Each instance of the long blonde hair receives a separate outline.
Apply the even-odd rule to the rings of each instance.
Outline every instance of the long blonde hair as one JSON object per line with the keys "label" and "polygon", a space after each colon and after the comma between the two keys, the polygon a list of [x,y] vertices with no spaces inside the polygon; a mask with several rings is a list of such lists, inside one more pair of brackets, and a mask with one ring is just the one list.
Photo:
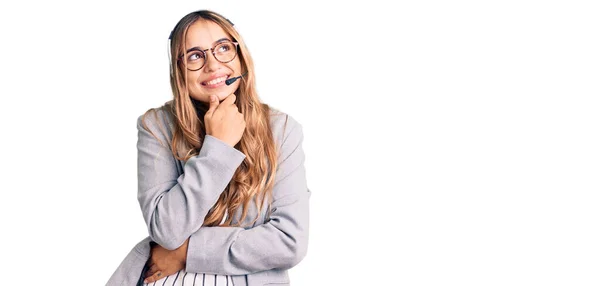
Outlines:
{"label": "long blonde hair", "polygon": [[[200,10],[187,15],[179,21],[170,36],[171,41],[170,50],[171,55],[170,70],[170,81],[173,95],[173,99],[165,104],[164,108],[173,120],[173,135],[170,146],[173,156],[179,160],[185,161],[198,154],[206,134],[206,129],[204,123],[204,115],[208,109],[208,105],[190,98],[185,74],[188,70],[178,63],[178,58],[184,51],[185,38],[189,26],[199,20],[210,21],[216,23],[238,43],[238,54],[243,72],[247,72],[236,91],[236,105],[246,120],[246,128],[239,143],[233,147],[247,156],[235,172],[232,179],[204,220],[204,226],[240,226],[247,216],[249,204],[253,198],[258,212],[252,223],[256,222],[265,201],[270,204],[277,165],[277,152],[270,124],[270,107],[260,102],[256,89],[253,61],[243,40],[230,21],[217,13],[206,10]],[[232,224],[233,217],[241,208],[242,214],[237,224]],[[227,212],[227,220],[220,224]],[[144,114],[144,118],[154,109],[151,109]]]}

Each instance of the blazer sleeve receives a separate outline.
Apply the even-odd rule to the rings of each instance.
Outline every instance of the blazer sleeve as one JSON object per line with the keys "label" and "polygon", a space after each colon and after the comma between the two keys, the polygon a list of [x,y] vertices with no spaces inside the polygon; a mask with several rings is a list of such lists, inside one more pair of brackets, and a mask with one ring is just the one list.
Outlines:
{"label": "blazer sleeve", "polygon": [[165,111],[160,110],[149,114],[144,121],[150,132],[142,124],[142,115],[137,120],[138,138],[137,146],[138,154],[138,199],[151,239],[165,248],[172,250],[178,248],[188,238],[202,226],[205,217],[233,176],[235,171],[246,157],[243,153],[214,137],[207,135],[198,155],[189,159],[184,165],[182,170],[178,170],[178,162],[171,152],[166,117]]}
{"label": "blazer sleeve", "polygon": [[281,149],[273,192],[273,200],[271,208],[270,220],[264,224],[248,229],[237,227],[202,227],[189,238],[186,271],[190,272],[229,275],[242,275],[272,269],[288,269],[299,263],[306,255],[308,243],[309,211],[309,198],[311,193],[307,187],[304,163],[305,157],[302,147],[303,135],[301,125],[295,121],[290,120],[287,134],[284,138]]}

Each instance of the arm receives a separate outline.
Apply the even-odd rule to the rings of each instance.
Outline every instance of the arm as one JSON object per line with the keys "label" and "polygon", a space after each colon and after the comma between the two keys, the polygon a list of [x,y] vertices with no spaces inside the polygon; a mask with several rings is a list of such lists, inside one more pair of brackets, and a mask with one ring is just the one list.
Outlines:
{"label": "arm", "polygon": [[244,159],[245,155],[234,148],[214,137],[207,135],[198,155],[189,159],[185,164],[182,170],[178,170],[178,164],[169,147],[170,139],[165,133],[168,129],[164,117],[166,112],[159,110],[156,117],[152,113],[147,116],[145,122],[156,138],[142,126],[142,117],[138,118],[137,126],[138,130],[138,199],[151,239],[167,249],[176,249],[193,233],[197,231],[201,226],[207,213],[214,204],[233,176],[234,172]]}
{"label": "arm", "polygon": [[301,125],[292,120],[281,148],[273,193],[272,213],[268,222],[259,226],[247,230],[239,227],[202,227],[190,237],[187,253],[186,271],[195,272],[234,275],[240,275],[272,269],[288,269],[299,263],[306,253],[308,241],[309,205],[310,192],[307,187],[305,175],[304,161],[305,157],[302,146],[303,135]]}

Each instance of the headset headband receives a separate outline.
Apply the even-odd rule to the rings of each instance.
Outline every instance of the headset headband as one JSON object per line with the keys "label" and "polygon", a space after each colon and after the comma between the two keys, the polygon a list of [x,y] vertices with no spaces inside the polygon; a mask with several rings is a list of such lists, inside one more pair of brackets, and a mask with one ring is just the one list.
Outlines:
{"label": "headset headband", "polygon": [[[173,29],[170,33],[168,40],[172,40],[173,35],[175,30],[179,24],[179,22]],[[228,21],[229,24],[230,22],[231,26],[235,26],[234,25],[233,21],[232,23],[228,18],[224,18]],[[203,10],[199,10],[191,13],[197,13]]]}

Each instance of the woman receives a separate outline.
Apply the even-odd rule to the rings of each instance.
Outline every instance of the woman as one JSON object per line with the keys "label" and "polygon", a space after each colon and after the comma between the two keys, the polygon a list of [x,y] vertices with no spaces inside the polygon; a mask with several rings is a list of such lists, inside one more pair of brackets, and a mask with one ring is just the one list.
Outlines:
{"label": "woman", "polygon": [[229,20],[214,12],[204,10],[191,13],[182,18],[171,33],[171,85],[174,97],[162,107],[150,110],[138,118],[138,198],[150,236],[141,242],[128,254],[106,285],[262,285],[270,283],[285,285],[290,282],[286,271],[300,262],[306,254],[308,239],[308,216],[310,192],[307,188],[302,145],[303,135],[301,125],[291,117],[260,102],[256,90],[253,63],[246,45]]}

